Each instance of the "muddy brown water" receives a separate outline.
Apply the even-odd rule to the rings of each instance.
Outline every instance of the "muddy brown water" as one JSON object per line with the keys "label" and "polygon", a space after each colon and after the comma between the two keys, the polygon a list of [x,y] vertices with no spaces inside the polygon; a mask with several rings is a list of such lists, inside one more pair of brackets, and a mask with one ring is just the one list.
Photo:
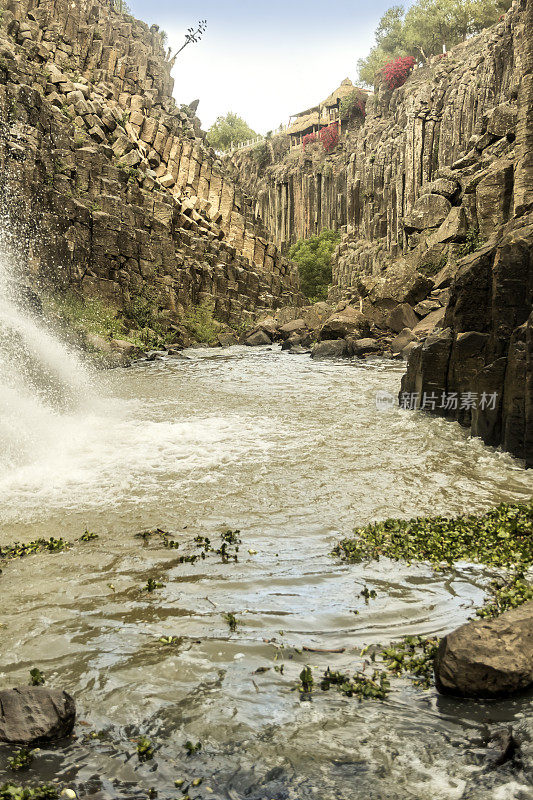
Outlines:
{"label": "muddy brown water", "polygon": [[[524,800],[531,797],[531,697],[488,703],[450,700],[414,686],[408,678],[394,679],[388,700],[359,702],[336,693],[315,691],[312,702],[302,702],[295,688],[301,667],[354,669],[361,666],[360,650],[366,645],[394,641],[407,634],[441,635],[467,620],[482,601],[490,573],[478,565],[460,564],[452,573],[434,574],[428,566],[389,562],[346,565],[328,555],[336,541],[360,524],[385,517],[481,511],[501,501],[527,500],[531,495],[533,477],[507,455],[486,448],[457,425],[416,412],[376,410],[377,391],[397,393],[403,365],[387,361],[321,363],[268,348],[201,350],[96,376],[77,412],[42,413],[20,437],[25,445],[0,462],[0,543],[54,536],[76,541],[87,528],[101,537],[62,553],[33,556],[7,564],[1,577],[0,682],[5,687],[27,682],[29,668],[39,666],[51,684],[74,694],[80,711],[75,740],[39,750],[24,780],[55,779],[84,795],[101,789],[111,796],[144,798],[154,788],[162,799],[183,796],[173,781],[203,779],[189,794],[194,798],[333,800],[412,798],[418,800]],[[522,739],[523,766],[487,770],[484,735],[509,724]],[[198,551],[192,539],[205,535],[218,547],[221,530],[240,529],[239,562],[224,563],[213,553],[195,563],[179,564],[179,556]],[[181,548],[169,551],[157,538],[146,543],[133,534],[158,526],[170,532]],[[140,764],[134,740],[143,734],[152,741],[156,757]],[[12,748],[1,746],[0,780],[14,777],[5,764]],[[150,577],[165,585],[151,594],[140,590]],[[341,654],[301,653],[303,647],[346,650]],[[223,615],[233,612],[240,622],[232,634]],[[359,595],[365,586],[378,593],[367,605]],[[186,741],[203,744],[199,752],[187,756]],[[179,638],[175,646],[159,643],[162,636]]]}

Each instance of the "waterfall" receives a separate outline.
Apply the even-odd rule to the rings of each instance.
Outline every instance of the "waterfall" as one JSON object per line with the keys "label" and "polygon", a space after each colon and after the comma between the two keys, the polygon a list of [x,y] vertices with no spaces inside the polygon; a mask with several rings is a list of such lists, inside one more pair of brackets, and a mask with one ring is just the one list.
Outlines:
{"label": "waterfall", "polygon": [[90,395],[90,373],[79,356],[56,336],[43,319],[38,307],[22,276],[20,253],[5,221],[0,220],[0,473],[5,473],[14,467],[31,461],[55,442],[62,429],[64,415],[79,411]]}

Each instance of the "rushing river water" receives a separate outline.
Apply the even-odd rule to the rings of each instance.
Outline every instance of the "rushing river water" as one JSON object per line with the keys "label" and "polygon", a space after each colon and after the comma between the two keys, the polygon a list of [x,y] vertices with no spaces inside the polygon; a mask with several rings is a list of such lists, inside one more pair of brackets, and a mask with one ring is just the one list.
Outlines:
{"label": "rushing river water", "polygon": [[[528,698],[488,703],[452,700],[415,687],[408,679],[393,679],[393,690],[385,702],[352,700],[333,691],[315,693],[312,702],[302,702],[295,688],[302,666],[347,668],[361,667],[360,649],[369,644],[390,642],[406,634],[442,634],[464,622],[481,603],[488,576],[481,568],[461,564],[453,574],[435,575],[427,566],[383,562],[344,566],[328,555],[333,544],[358,524],[390,516],[477,511],[501,501],[530,498],[533,478],[509,457],[485,448],[456,425],[418,413],[376,410],[377,391],[397,392],[403,366],[395,362],[322,363],[270,349],[199,350],[91,378],[74,411],[51,410],[49,399],[36,409],[21,407],[16,427],[23,445],[6,450],[0,469],[0,543],[54,535],[75,542],[87,528],[101,537],[58,554],[45,553],[9,563],[1,577],[0,675],[3,686],[27,683],[29,668],[39,666],[51,684],[74,694],[79,710],[77,740],[38,752],[26,779],[57,779],[83,794],[101,789],[113,795],[145,798],[153,787],[162,799],[182,796],[174,780],[204,778],[200,787],[189,790],[191,798],[357,800],[459,798],[505,800],[530,797],[532,730]],[[524,767],[487,770],[482,742],[487,731],[509,723],[523,740]],[[208,536],[216,547],[225,528],[240,529],[239,562],[223,563],[214,552],[196,563],[179,564],[179,556],[196,552],[194,536]],[[181,549],[166,550],[158,537],[145,542],[134,534],[157,526],[170,532]],[[146,735],[156,748],[155,759],[140,764],[134,739]],[[140,590],[150,577],[165,585],[151,594]],[[303,647],[346,650],[334,655],[302,652]],[[359,595],[364,585],[378,592],[367,605]],[[232,633],[223,615],[231,611],[240,620]],[[187,756],[186,741],[203,743],[200,751]],[[0,772],[12,750],[0,747]],[[158,642],[161,637],[179,637],[173,646]]]}

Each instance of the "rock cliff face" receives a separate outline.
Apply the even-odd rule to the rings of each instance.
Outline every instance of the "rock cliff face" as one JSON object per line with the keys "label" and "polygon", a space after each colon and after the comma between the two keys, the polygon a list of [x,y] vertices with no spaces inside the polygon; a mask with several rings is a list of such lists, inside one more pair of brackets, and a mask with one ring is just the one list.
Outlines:
{"label": "rock cliff face", "polygon": [[[402,391],[423,396],[425,392],[439,395],[435,410],[427,403],[425,408],[458,420],[491,445],[501,445],[531,465],[533,461],[532,339],[533,151],[533,79],[532,75],[533,7],[531,0],[516,0],[498,24],[414,72],[404,86],[392,92],[382,87],[368,103],[365,124],[348,132],[333,155],[284,151],[274,140],[270,155],[271,165],[259,171],[254,156],[245,150],[233,157],[233,167],[243,186],[256,196],[256,214],[263,219],[280,247],[328,227],[342,230],[342,241],[334,258],[331,300],[356,299],[373,322],[396,331],[410,327],[425,344],[414,342]],[[498,397],[496,408],[438,409],[443,394],[469,392],[480,398],[489,393]]]}
{"label": "rock cliff face", "polygon": [[136,294],[149,290],[169,317],[178,319],[181,307],[210,300],[220,319],[234,323],[250,312],[299,301],[297,273],[251,213],[249,202],[226,174],[214,151],[207,147],[197,119],[189,107],[177,107],[172,97],[173,82],[160,31],[117,11],[104,0],[8,0],[0,22],[0,192],[14,219],[32,221],[34,235],[27,261],[37,275],[105,297],[120,307]]}

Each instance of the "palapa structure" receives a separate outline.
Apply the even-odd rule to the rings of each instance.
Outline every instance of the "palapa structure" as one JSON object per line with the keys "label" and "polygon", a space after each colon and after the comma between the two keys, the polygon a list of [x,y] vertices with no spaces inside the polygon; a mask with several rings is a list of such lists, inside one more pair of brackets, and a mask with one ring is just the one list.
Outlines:
{"label": "palapa structure", "polygon": [[[340,108],[342,100],[352,94],[359,87],[354,86],[350,79],[346,78],[335,91],[330,94],[326,99],[317,105],[293,115],[287,131],[291,138],[291,148],[301,144],[304,136],[318,132],[323,128],[335,122],[341,125]],[[366,90],[359,90],[367,94]]]}

